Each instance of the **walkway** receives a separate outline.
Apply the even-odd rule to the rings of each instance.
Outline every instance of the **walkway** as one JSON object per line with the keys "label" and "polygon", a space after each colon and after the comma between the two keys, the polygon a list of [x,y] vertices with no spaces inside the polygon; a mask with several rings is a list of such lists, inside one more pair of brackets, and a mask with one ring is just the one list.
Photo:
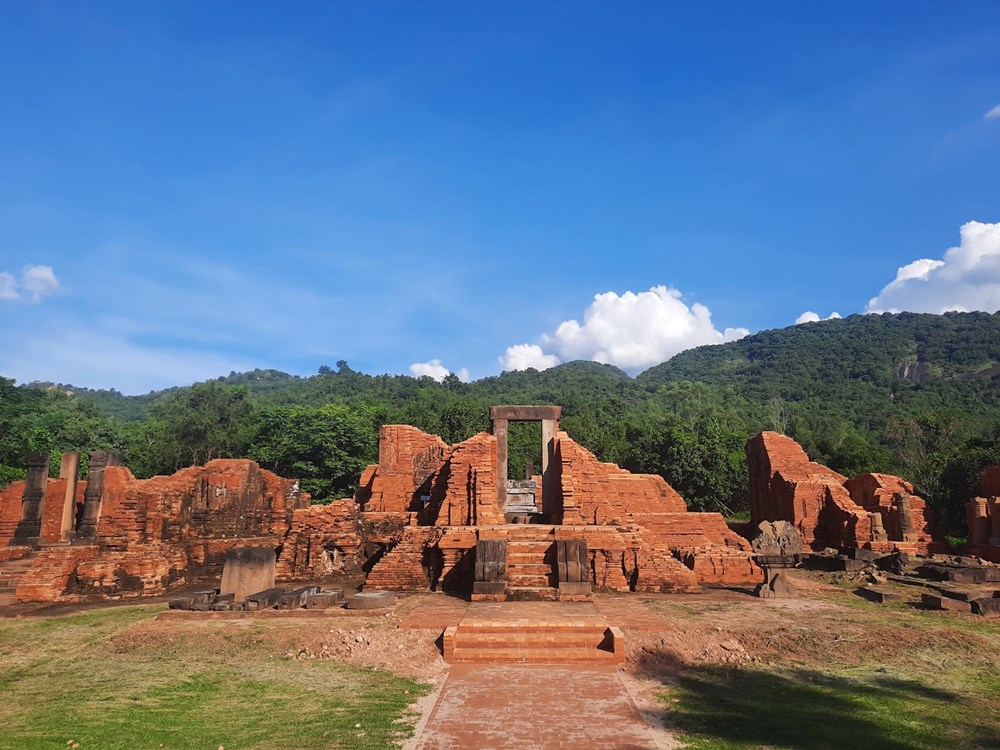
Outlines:
{"label": "walkway", "polygon": [[653,737],[622,684],[615,667],[601,666],[578,668],[554,665],[522,666],[458,664],[453,666],[426,724],[416,739],[417,750],[446,750],[452,748],[468,748],[562,750],[646,749],[656,748]]}

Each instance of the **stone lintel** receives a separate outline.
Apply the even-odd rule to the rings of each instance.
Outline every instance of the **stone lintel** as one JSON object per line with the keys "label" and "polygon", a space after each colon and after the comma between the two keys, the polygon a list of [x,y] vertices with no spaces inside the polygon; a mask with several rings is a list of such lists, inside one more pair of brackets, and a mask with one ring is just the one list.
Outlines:
{"label": "stone lintel", "polygon": [[549,420],[558,421],[561,416],[562,407],[546,405],[500,405],[491,407],[490,412],[491,422],[496,420],[515,421],[542,421]]}

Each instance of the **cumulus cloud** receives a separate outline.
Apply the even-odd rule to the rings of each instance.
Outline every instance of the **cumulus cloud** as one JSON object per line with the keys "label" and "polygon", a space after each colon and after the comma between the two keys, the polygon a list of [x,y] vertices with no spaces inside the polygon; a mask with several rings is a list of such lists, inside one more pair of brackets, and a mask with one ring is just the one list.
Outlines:
{"label": "cumulus cloud", "polygon": [[518,344],[507,348],[506,353],[498,358],[504,371],[525,370],[531,368],[541,371],[557,365],[560,361],[557,356],[545,353],[540,346],[533,344]]}
{"label": "cumulus cloud", "polygon": [[679,352],[696,346],[736,340],[750,334],[746,328],[728,328],[720,332],[712,323],[710,310],[700,303],[686,304],[679,290],[662,285],[638,293],[628,291],[621,295],[611,292],[597,294],[584,313],[582,323],[574,319],[563,322],[552,335],[542,335],[540,345],[522,344],[510,347],[499,361],[506,371],[530,366],[542,369],[567,360],[584,359],[611,364],[633,373],[663,362]]}
{"label": "cumulus cloud", "polygon": [[29,297],[31,301],[36,302],[53,293],[59,288],[60,284],[51,266],[38,265],[25,266],[21,276],[20,284],[10,272],[0,272],[0,300],[14,300],[23,299],[22,291]]}
{"label": "cumulus cloud", "polygon": [[991,312],[1000,311],[1000,223],[992,224],[971,221],[960,227],[960,246],[949,248],[941,259],[918,259],[899,268],[895,278],[867,303],[866,312],[874,313],[907,311],[936,313],[977,310]]}
{"label": "cumulus cloud", "polygon": [[[806,323],[817,322],[824,319],[819,316],[819,314],[813,311],[807,310],[795,319],[795,325]],[[825,320],[839,319],[842,317],[839,312],[833,311]]]}
{"label": "cumulus cloud", "polygon": [[[433,359],[427,362],[417,363],[412,364],[409,368],[414,377],[418,377],[428,376],[439,382],[453,372],[443,365],[440,359]],[[469,372],[466,368],[462,368],[454,373],[461,382],[469,382]]]}
{"label": "cumulus cloud", "polygon": [[1000,104],[999,104],[990,110],[984,115],[984,119],[1000,119]]}

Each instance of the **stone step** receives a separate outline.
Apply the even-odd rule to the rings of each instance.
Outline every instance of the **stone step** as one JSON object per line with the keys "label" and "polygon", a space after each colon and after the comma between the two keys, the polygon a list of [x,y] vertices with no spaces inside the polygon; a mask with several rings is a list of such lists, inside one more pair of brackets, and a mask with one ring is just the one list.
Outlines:
{"label": "stone step", "polygon": [[507,588],[513,587],[518,588],[528,587],[533,588],[543,588],[551,586],[556,582],[552,580],[556,577],[543,574],[539,575],[523,574],[513,574],[507,570]]}
{"label": "stone step", "polygon": [[580,649],[575,651],[546,649],[492,648],[473,651],[458,651],[453,653],[449,660],[452,663],[488,663],[497,664],[512,663],[516,664],[523,663],[545,664],[562,663],[605,663],[614,664],[623,662],[623,658],[613,653],[591,649]]}
{"label": "stone step", "polygon": [[506,569],[509,576],[517,574],[540,575],[547,575],[555,573],[551,564],[543,562],[513,562],[508,560]]}
{"label": "stone step", "polygon": [[506,597],[508,601],[557,601],[559,598],[559,590],[551,585],[537,586],[528,586],[508,585],[506,592]]}
{"label": "stone step", "polygon": [[624,658],[624,637],[620,629],[607,627],[604,623],[568,622],[551,622],[538,624],[510,621],[463,623],[446,629],[443,637],[444,655],[448,663],[465,662],[488,663],[620,663]]}

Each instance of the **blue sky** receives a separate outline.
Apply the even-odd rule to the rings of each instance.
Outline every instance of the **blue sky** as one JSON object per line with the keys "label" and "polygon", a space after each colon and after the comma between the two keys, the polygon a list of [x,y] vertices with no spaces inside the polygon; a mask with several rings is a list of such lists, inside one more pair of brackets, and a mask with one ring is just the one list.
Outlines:
{"label": "blue sky", "polygon": [[817,318],[881,310],[1000,309],[1000,4],[993,2],[690,3],[476,2],[331,3],[199,2],[48,3],[0,1],[0,373],[19,381],[50,380],[135,393],[262,366],[306,375],[342,359],[366,372],[490,375],[509,368],[591,357],[638,372],[687,347]]}

